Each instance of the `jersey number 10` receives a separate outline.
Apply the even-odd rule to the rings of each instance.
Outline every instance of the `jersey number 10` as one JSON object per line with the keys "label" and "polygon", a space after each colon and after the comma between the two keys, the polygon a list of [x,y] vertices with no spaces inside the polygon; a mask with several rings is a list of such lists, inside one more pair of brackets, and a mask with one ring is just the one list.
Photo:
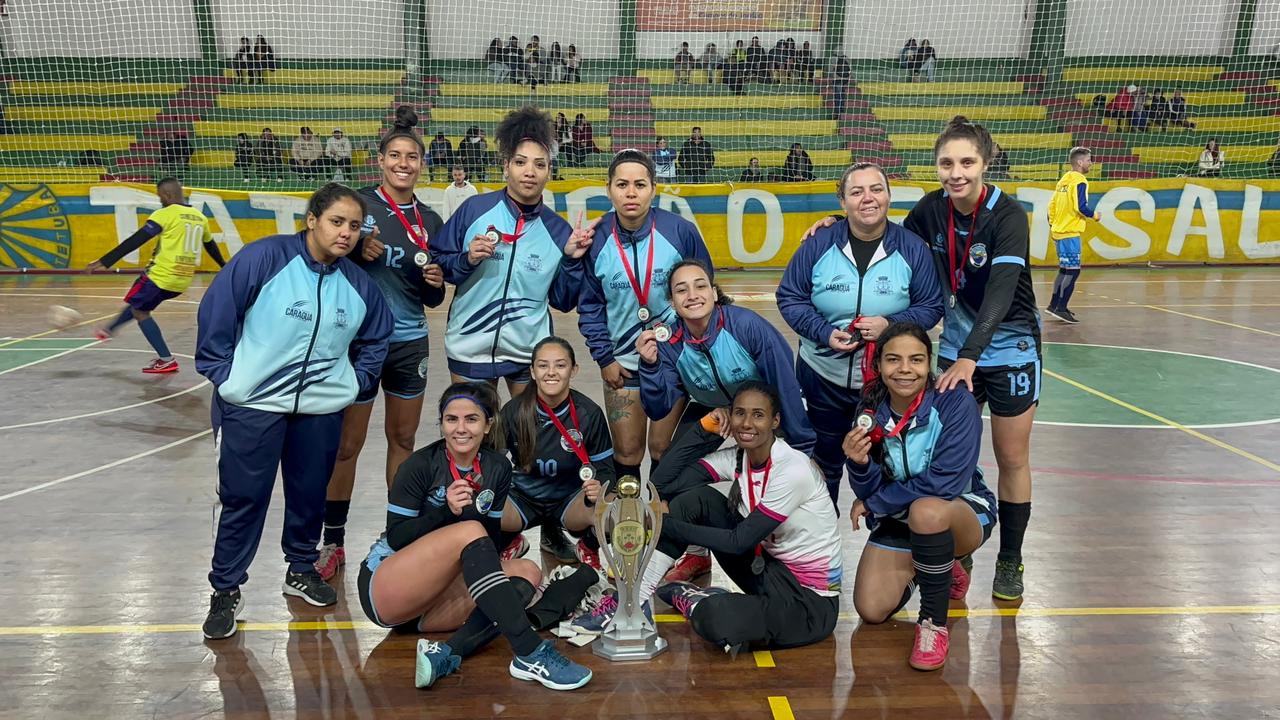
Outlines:
{"label": "jersey number 10", "polygon": [[198,254],[203,240],[204,232],[204,227],[197,225],[188,222],[185,226],[183,246],[184,254],[194,256]]}

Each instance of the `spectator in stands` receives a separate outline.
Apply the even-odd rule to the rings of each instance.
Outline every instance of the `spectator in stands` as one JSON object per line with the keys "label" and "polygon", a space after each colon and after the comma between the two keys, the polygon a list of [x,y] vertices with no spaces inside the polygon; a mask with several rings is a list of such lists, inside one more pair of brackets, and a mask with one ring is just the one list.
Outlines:
{"label": "spectator in stands", "polygon": [[1148,114],[1152,125],[1159,125],[1163,133],[1167,131],[1168,126],[1171,115],[1171,108],[1170,103],[1161,89],[1156,89],[1152,94],[1150,104],[1148,110]]}
{"label": "spectator in stands", "polygon": [[770,83],[782,83],[786,77],[786,65],[784,41],[780,39],[766,52],[764,64],[763,81]]}
{"label": "spectator in stands", "polygon": [[791,145],[790,151],[784,161],[783,170],[783,180],[791,182],[811,181],[814,179],[813,164],[810,157],[798,141]]}
{"label": "spectator in stands", "polygon": [[695,61],[689,50],[689,46],[688,42],[682,42],[679,50],[676,54],[674,60],[674,74],[676,84],[689,84]]}
{"label": "spectator in stands", "polygon": [[569,44],[567,51],[567,55],[565,61],[565,82],[580,83],[581,79],[580,73],[581,57],[579,56],[575,45]]}
{"label": "spectator in stands", "polygon": [[995,143],[993,146],[993,152],[991,160],[984,175],[987,179],[994,180],[1002,180],[1007,181],[1011,179],[1010,174],[1010,164],[1007,154],[999,144]]}
{"label": "spectator in stands", "polygon": [[587,119],[584,113],[578,113],[575,118],[574,124],[571,130],[571,140],[570,151],[576,165],[582,165],[585,161],[587,155],[602,152],[594,141],[592,125]]}
{"label": "spectator in stands", "polygon": [[1133,111],[1130,124],[1133,131],[1147,131],[1148,127],[1149,110],[1147,98],[1147,93],[1145,88],[1139,86],[1133,93]]}
{"label": "spectator in stands", "polygon": [[735,42],[734,51],[726,62],[723,71],[723,80],[733,93],[740,96],[744,94],[744,84],[747,79],[747,69],[746,52],[742,39]]}
{"label": "spectator in stands", "polygon": [[505,50],[504,57],[508,72],[508,77],[511,82],[518,84],[522,82],[524,74],[524,56],[519,46],[519,41],[517,37],[513,35],[509,39]]}
{"label": "spectator in stands", "polygon": [[257,79],[260,84],[264,82],[263,74],[267,72],[274,72],[277,68],[277,64],[273,48],[267,41],[263,35],[257,35],[254,47],[254,69],[257,75]]}
{"label": "spectator in stands", "polygon": [[739,179],[740,182],[757,183],[765,181],[758,157],[751,157],[748,165],[742,172]]}
{"label": "spectator in stands", "polygon": [[539,84],[545,84],[545,69],[542,60],[541,50],[531,42],[526,48],[525,63],[526,78],[531,89],[535,91]]}
{"label": "spectator in stands", "polygon": [[669,146],[665,137],[658,137],[652,158],[655,165],[655,176],[658,181],[666,183],[674,183],[676,178],[675,159],[675,153]]}
{"label": "spectator in stands", "polygon": [[277,182],[283,182],[283,158],[281,148],[278,140],[274,135],[271,129],[267,127],[262,130],[256,149],[255,162],[259,177],[263,177],[274,172]]}
{"label": "spectator in stands", "polygon": [[560,148],[566,149],[572,144],[572,137],[571,126],[566,116],[563,112],[558,112],[553,123],[553,136]]}
{"label": "spectator in stands", "polygon": [[548,77],[548,82],[555,83],[559,83],[563,82],[564,76],[564,54],[558,42],[553,42],[551,48],[547,61]]}
{"label": "spectator in stands", "polygon": [[1117,128],[1118,132],[1124,132],[1127,127],[1131,129],[1134,106],[1134,99],[1133,94],[1138,90],[1137,86],[1132,84],[1122,88],[1106,106],[1104,112],[1104,117],[1117,120]]}
{"label": "spectator in stands", "polygon": [[458,161],[464,168],[468,176],[481,182],[485,180],[487,156],[487,145],[477,126],[473,126],[468,129],[457,150]]}
{"label": "spectator in stands", "polygon": [[935,78],[935,72],[937,64],[937,59],[935,50],[927,38],[921,41],[917,54],[917,63],[919,70],[919,77],[923,77],[924,81],[929,82],[933,82]]}
{"label": "spectator in stands", "polygon": [[184,131],[174,131],[164,138],[161,144],[161,164],[166,173],[179,174],[188,167],[192,151],[192,146]]}
{"label": "spectator in stands", "polygon": [[344,182],[346,174],[351,172],[353,148],[350,139],[346,137],[341,127],[335,127],[330,137],[326,140],[324,152],[324,165],[333,170],[333,179],[337,182]]}
{"label": "spectator in stands", "polygon": [[243,35],[240,39],[240,45],[233,57],[232,62],[232,68],[235,73],[237,83],[247,83],[253,67],[253,51],[249,38]]}
{"label": "spectator in stands", "polygon": [[484,60],[490,72],[495,83],[500,83],[504,82],[508,79],[510,72],[505,61],[505,55],[500,38],[496,37],[492,39],[490,44],[484,55]]}
{"label": "spectator in stands", "polygon": [[702,182],[706,175],[715,164],[715,159],[713,145],[703,138],[701,127],[696,126],[692,128],[690,138],[684,142],[677,158],[677,164],[682,177],[688,182]]}
{"label": "spectator in stands", "polygon": [[1176,126],[1188,129],[1194,129],[1197,125],[1189,119],[1189,113],[1186,101],[1182,93],[1181,89],[1175,89],[1174,93],[1170,101],[1170,119],[1172,124]]}
{"label": "spectator in stands", "polygon": [[1220,148],[1216,138],[1210,138],[1199,158],[1199,177],[1221,177],[1226,154]]}
{"label": "spectator in stands", "polygon": [[837,52],[831,71],[831,78],[829,82],[834,117],[838,120],[840,115],[844,113],[847,103],[847,91],[852,79],[851,64],[842,50]]}
{"label": "spectator in stands", "polygon": [[250,182],[250,177],[255,165],[255,155],[254,148],[246,133],[240,132],[236,137],[236,141],[234,149],[234,167],[241,171],[244,183]]}
{"label": "spectator in stands", "polygon": [[745,79],[749,82],[765,82],[767,78],[767,60],[766,51],[761,47],[759,36],[752,36],[750,45],[746,51],[746,70]]}
{"label": "spectator in stands", "polygon": [[796,72],[801,80],[808,83],[813,83],[816,65],[815,58],[809,41],[805,41],[798,53],[796,59]]}
{"label": "spectator in stands", "polygon": [[700,58],[700,65],[706,74],[706,80],[707,84],[714,84],[716,81],[716,71],[721,69],[724,64],[724,60],[719,53],[714,43],[708,43],[705,48],[703,53]]}
{"label": "spectator in stands", "polygon": [[320,160],[323,155],[323,148],[321,143],[309,127],[303,126],[300,130],[300,135],[292,142],[290,165],[294,173],[302,178],[315,179],[321,169]]}
{"label": "spectator in stands", "polygon": [[916,58],[917,50],[917,42],[915,38],[910,38],[904,45],[900,51],[898,59],[900,68],[907,73],[908,78],[914,80],[914,73],[912,66]]}
{"label": "spectator in stands", "polygon": [[468,180],[465,169],[460,165],[454,165],[452,169],[453,182],[446,188],[443,194],[443,211],[442,219],[447,220],[462,204],[465,200],[478,194],[478,189]]}
{"label": "spectator in stands", "polygon": [[432,181],[436,180],[437,170],[443,175],[447,175],[447,171],[455,164],[454,149],[443,131],[438,131],[428,147],[427,160]]}

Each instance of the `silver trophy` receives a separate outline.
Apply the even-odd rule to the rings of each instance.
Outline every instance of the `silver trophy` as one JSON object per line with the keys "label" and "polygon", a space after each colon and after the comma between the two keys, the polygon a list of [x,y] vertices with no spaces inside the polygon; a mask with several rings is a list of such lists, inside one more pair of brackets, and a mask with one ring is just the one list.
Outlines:
{"label": "silver trophy", "polygon": [[614,661],[649,660],[663,652],[669,643],[659,636],[656,628],[643,612],[639,595],[641,578],[659,540],[662,518],[659,495],[651,482],[643,482],[633,476],[624,476],[617,483],[617,494],[610,500],[597,503],[595,518],[595,530],[605,562],[616,580],[618,607],[613,619],[594,644],[594,654]]}

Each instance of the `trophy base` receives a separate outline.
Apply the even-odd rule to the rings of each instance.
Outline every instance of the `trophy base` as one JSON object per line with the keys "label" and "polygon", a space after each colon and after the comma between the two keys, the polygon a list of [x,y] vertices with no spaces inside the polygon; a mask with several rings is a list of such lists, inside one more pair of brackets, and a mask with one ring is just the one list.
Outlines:
{"label": "trophy base", "polygon": [[639,631],[634,630],[624,631],[610,631],[603,634],[593,644],[594,654],[612,661],[643,661],[652,659],[666,650],[669,644],[655,630],[646,629]]}

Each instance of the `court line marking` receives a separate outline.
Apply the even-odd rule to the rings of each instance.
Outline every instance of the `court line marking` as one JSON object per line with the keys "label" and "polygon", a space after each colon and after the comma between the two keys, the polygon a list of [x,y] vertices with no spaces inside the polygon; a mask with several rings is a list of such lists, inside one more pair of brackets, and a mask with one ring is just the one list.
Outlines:
{"label": "court line marking", "polygon": [[1192,436],[1268,468],[1275,472],[1280,473],[1280,465],[1261,457],[1200,432],[1196,430],[1122,400],[1096,389],[1047,369],[1043,369],[1044,374],[1071,385],[1081,390],[1113,403],[1121,407],[1184,432]]}
{"label": "court line marking", "polygon": [[[1256,605],[1109,607],[1017,608],[951,608],[948,617],[962,618],[993,617],[1054,618],[1061,617],[1132,616],[1280,615],[1280,604]],[[0,626],[0,636],[81,635],[123,634],[132,635],[186,633],[199,633],[202,627],[199,623],[38,626]],[[247,632],[336,631],[360,630],[383,631],[387,629],[366,620],[317,620],[278,622],[239,622],[239,630]],[[686,623],[685,617],[678,614],[655,614],[655,620],[660,623]],[[913,619],[914,615],[910,610],[895,614],[894,619]],[[839,620],[858,620],[856,613],[840,613]]]}
{"label": "court line marking", "polygon": [[794,720],[794,716],[786,696],[768,696],[768,701],[772,715],[775,720]]}
{"label": "court line marking", "polygon": [[1137,306],[1194,319],[1205,321],[1243,330],[1250,331],[1275,337],[1280,337],[1280,333],[1265,330],[1231,322],[1173,310],[1166,307],[1155,305],[1146,304]]}
{"label": "court line marking", "polygon": [[[121,296],[117,295],[89,295],[66,293],[0,292],[0,296],[29,297],[49,297],[67,299],[108,299],[123,303]],[[199,301],[175,299],[171,299],[164,301],[167,303],[193,304],[198,305]],[[127,287],[123,290],[127,291]]]}
{"label": "court line marking", "polygon": [[16,338],[0,344],[0,348],[6,347],[26,341],[37,339],[74,328],[92,324],[118,315],[120,313],[116,312],[84,320],[71,325],[65,328],[55,328],[21,338]]}
{"label": "court line marking", "polygon": [[767,650],[752,651],[757,668],[775,668],[776,664],[771,652]]}
{"label": "court line marking", "polygon": [[20,490],[0,495],[1,502],[52,487],[122,465],[172,448],[203,437],[212,433],[213,429],[209,428],[188,436],[151,449],[86,470],[42,483]]}
{"label": "court line marking", "polygon": [[92,339],[86,339],[85,343],[77,347],[71,348],[10,368],[0,370],[0,376],[37,365],[52,360],[69,355],[76,352],[102,344],[104,341]]}
{"label": "court line marking", "polygon": [[[1173,477],[1135,474],[1093,472],[1071,469],[1033,466],[1032,471],[1035,475],[1051,475],[1108,481],[1129,482],[1147,482],[1185,485],[1227,487],[1251,487],[1280,488],[1280,482],[1260,480],[1240,480],[1225,478]],[[995,460],[989,460],[988,464],[994,464]]]}
{"label": "court line marking", "polygon": [[[37,421],[0,426],[0,431],[30,427],[82,419],[104,415],[157,403],[194,392],[210,385],[209,380],[205,380],[195,386],[161,397],[128,405],[70,416],[61,417]],[[126,352],[150,354],[154,351],[141,349],[96,347],[97,350],[108,352]],[[194,360],[193,356],[181,353],[171,353],[176,357]],[[6,351],[0,347],[0,352]]]}

